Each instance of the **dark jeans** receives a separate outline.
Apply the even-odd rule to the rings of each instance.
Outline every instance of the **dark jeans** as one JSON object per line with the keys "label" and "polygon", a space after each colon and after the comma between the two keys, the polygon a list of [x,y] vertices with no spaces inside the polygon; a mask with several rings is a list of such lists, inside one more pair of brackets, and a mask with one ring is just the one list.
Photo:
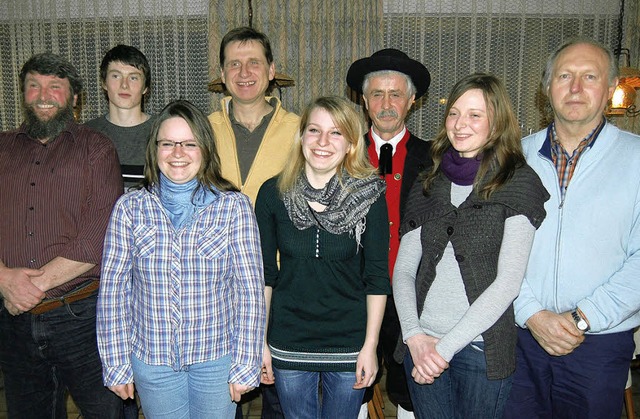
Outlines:
{"label": "dark jeans", "polygon": [[394,403],[398,404],[404,409],[410,412],[414,410],[411,401],[405,373],[403,365],[396,362],[393,356],[396,347],[399,341],[401,330],[393,296],[388,296],[381,328],[379,340],[379,345],[382,349],[384,363],[386,370],[386,388],[389,399]]}
{"label": "dark jeans", "polygon": [[65,396],[67,388],[85,419],[120,418],[123,412],[122,400],[104,386],[102,380],[102,368],[97,348],[95,323],[96,319],[95,310],[97,295],[90,297],[39,315],[26,314],[11,316],[2,305],[0,312],[0,365],[3,371],[8,414],[9,418],[26,419],[47,418],[67,419]]}
{"label": "dark jeans", "polygon": [[488,380],[486,373],[486,362],[483,342],[477,342],[466,346],[452,358],[447,369],[431,384],[418,385],[410,375],[414,366],[409,350],[406,354],[404,363],[416,418],[421,419],[464,419],[469,418],[500,419],[510,392],[512,376],[501,380]]}
{"label": "dark jeans", "polygon": [[551,356],[541,347],[528,330],[520,329],[518,335],[516,371],[514,375],[512,391],[505,410],[505,418],[517,418],[608,419],[619,419],[622,412],[624,391],[634,348],[633,331],[629,331],[602,335],[586,335],[584,342],[568,355],[560,356]]}
{"label": "dark jeans", "polygon": [[123,419],[137,419],[139,416],[139,408],[136,399],[128,399],[123,401]]}

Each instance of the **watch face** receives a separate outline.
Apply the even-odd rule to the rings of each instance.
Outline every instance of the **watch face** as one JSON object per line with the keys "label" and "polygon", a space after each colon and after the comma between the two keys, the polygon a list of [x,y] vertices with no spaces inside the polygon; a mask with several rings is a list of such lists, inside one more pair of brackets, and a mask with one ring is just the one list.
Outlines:
{"label": "watch face", "polygon": [[572,316],[576,326],[580,331],[585,332],[589,330],[589,328],[588,324],[585,319],[580,316],[577,312],[578,311],[573,311],[571,314]]}

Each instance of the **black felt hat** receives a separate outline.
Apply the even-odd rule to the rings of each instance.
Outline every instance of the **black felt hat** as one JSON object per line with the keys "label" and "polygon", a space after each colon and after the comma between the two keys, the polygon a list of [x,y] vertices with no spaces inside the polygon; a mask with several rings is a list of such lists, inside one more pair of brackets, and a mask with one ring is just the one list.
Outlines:
{"label": "black felt hat", "polygon": [[404,52],[392,48],[388,48],[376,52],[369,57],[360,59],[354,62],[348,70],[346,79],[348,86],[357,92],[362,94],[362,85],[367,74],[378,71],[385,70],[393,70],[408,75],[412,81],[416,88],[416,100],[425,94],[430,84],[430,74],[427,68],[421,63],[408,57]]}

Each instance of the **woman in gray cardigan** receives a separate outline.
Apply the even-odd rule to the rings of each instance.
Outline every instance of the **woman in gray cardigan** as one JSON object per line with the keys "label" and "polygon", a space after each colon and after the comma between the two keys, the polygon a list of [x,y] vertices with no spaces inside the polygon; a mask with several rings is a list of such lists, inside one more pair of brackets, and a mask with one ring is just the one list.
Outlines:
{"label": "woman in gray cardigan", "polygon": [[537,176],[526,164],[521,150],[519,129],[506,89],[496,77],[485,74],[472,74],[461,79],[453,88],[448,100],[443,125],[432,146],[433,167],[421,182],[416,183],[409,197],[406,216],[401,225],[401,245],[394,273],[393,288],[402,329],[402,339],[409,351],[402,345],[396,355],[403,357],[411,396],[417,418],[500,418],[508,395],[515,364],[516,333],[513,316],[512,303],[519,291],[535,231],[545,217],[544,203],[549,197]]}

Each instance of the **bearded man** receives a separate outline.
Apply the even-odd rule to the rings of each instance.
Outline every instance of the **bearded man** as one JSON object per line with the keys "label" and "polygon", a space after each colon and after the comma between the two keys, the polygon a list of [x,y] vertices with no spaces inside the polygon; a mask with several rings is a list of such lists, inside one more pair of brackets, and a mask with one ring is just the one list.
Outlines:
{"label": "bearded man", "polygon": [[0,134],[0,278],[1,309],[0,315],[0,366],[3,372],[8,415],[12,418],[67,418],[65,395],[68,390],[84,418],[119,418],[122,414],[122,401],[103,385],[95,331],[95,312],[104,235],[111,210],[123,187],[116,150],[108,138],[73,121],[73,109],[82,88],[82,81],[76,69],[66,59],[51,53],[41,53],[30,58],[19,73],[25,119],[18,129]]}

